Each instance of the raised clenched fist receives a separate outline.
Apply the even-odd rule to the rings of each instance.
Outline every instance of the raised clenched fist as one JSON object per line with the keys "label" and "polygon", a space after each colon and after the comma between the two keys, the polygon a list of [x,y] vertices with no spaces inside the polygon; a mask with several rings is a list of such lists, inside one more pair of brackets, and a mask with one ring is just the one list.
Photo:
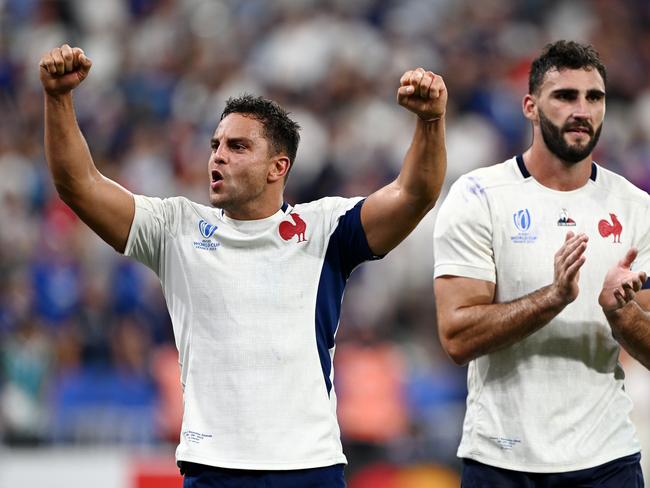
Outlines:
{"label": "raised clenched fist", "polygon": [[400,86],[397,93],[397,99],[398,103],[413,112],[425,121],[431,121],[440,119],[445,115],[447,100],[447,90],[443,78],[430,71],[426,71],[422,68],[416,68],[405,72],[400,79]]}
{"label": "raised clenched fist", "polygon": [[86,57],[82,49],[77,47],[72,48],[67,43],[60,47],[55,48],[43,55],[39,63],[40,75],[41,82],[45,91],[48,95],[55,96],[67,94],[78,86],[87,76],[92,65],[92,61]]}

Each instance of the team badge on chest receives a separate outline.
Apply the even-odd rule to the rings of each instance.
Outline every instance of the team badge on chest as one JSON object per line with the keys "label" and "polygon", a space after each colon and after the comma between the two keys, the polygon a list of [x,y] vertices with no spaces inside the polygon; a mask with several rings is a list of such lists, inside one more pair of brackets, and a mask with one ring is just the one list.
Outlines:
{"label": "team badge on chest", "polygon": [[305,221],[296,213],[291,213],[290,216],[294,222],[286,221],[281,222],[278,229],[280,236],[286,241],[290,240],[296,235],[298,238],[297,242],[303,242],[307,240],[305,236],[307,225]]}
{"label": "team badge on chest", "polygon": [[600,234],[604,239],[612,235],[614,239],[612,243],[621,243],[620,237],[622,232],[623,228],[622,224],[614,213],[609,213],[611,222],[605,219],[601,219],[598,224],[598,230]]}

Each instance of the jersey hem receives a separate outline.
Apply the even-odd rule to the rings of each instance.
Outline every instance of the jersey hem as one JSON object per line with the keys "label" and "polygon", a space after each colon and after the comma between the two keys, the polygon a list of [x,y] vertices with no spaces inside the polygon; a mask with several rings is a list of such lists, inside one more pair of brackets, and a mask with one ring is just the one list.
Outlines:
{"label": "jersey hem", "polygon": [[593,468],[612,461],[642,452],[637,448],[631,450],[627,450],[594,459],[584,463],[566,464],[551,465],[547,464],[542,465],[530,464],[525,465],[521,464],[504,462],[497,460],[487,458],[480,455],[472,454],[464,455],[458,454],[458,458],[467,458],[494,467],[520,472],[545,473],[556,473],[576,471]]}
{"label": "jersey hem", "polygon": [[204,458],[200,456],[190,455],[181,455],[176,457],[176,461],[182,461],[196,463],[216,467],[230,469],[259,470],[276,470],[280,471],[306,469],[325,467],[341,464],[347,465],[347,460],[345,455],[338,457],[325,460],[311,461],[299,461],[271,463],[261,463],[238,460],[219,460]]}
{"label": "jersey hem", "polygon": [[447,275],[463,277],[493,282],[493,284],[496,280],[496,275],[494,269],[485,268],[477,266],[473,266],[465,264],[453,264],[439,264],[434,266],[434,278],[436,278]]}

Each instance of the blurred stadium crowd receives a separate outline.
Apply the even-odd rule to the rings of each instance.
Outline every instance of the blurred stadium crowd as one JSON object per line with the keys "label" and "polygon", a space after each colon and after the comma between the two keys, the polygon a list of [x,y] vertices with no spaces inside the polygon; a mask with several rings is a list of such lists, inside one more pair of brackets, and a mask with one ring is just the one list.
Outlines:
{"label": "blurred stadium crowd", "polygon": [[[530,131],[521,114],[520,101],[527,88],[528,63],[548,41],[565,38],[594,43],[608,67],[608,112],[596,160],[648,190],[650,181],[650,4],[647,0],[593,1],[497,0],[143,0],[0,0],[0,285],[0,439],[5,445],[108,444],[147,446],[177,441],[182,408],[176,355],[171,326],[157,279],[145,268],[121,257],[97,238],[59,201],[50,182],[43,153],[42,97],[38,77],[38,59],[46,51],[65,42],[82,47],[94,63],[89,78],[74,95],[79,121],[100,170],[132,191],[155,196],[184,195],[207,204],[209,141],[227,97],[245,92],[264,95],[286,106],[303,128],[301,148],[286,191],[289,203],[332,195],[366,195],[395,176],[410,140],[413,119],[394,102],[397,84],[402,71],[420,65],[443,75],[450,92],[448,118],[448,183],[473,167],[495,163],[522,151],[530,142]],[[353,275],[344,303],[335,364],[341,426],[353,470],[379,460],[400,464],[434,463],[453,468],[464,408],[465,370],[452,365],[438,345],[431,285],[433,212],[413,235],[383,261],[364,266]]]}

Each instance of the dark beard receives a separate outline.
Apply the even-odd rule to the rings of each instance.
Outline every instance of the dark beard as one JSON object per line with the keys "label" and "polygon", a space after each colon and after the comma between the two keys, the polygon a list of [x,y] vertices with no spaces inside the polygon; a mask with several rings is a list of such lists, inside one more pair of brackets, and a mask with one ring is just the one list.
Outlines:
{"label": "dark beard", "polygon": [[[594,133],[592,126],[586,122],[574,122],[565,124],[562,128],[555,125],[539,110],[540,126],[543,139],[546,145],[551,152],[561,160],[567,163],[574,164],[584,159],[591,154],[599,139],[602,128],[602,123]],[[583,146],[567,144],[563,138],[563,133],[576,127],[583,127],[587,129],[591,138],[587,144]]]}

